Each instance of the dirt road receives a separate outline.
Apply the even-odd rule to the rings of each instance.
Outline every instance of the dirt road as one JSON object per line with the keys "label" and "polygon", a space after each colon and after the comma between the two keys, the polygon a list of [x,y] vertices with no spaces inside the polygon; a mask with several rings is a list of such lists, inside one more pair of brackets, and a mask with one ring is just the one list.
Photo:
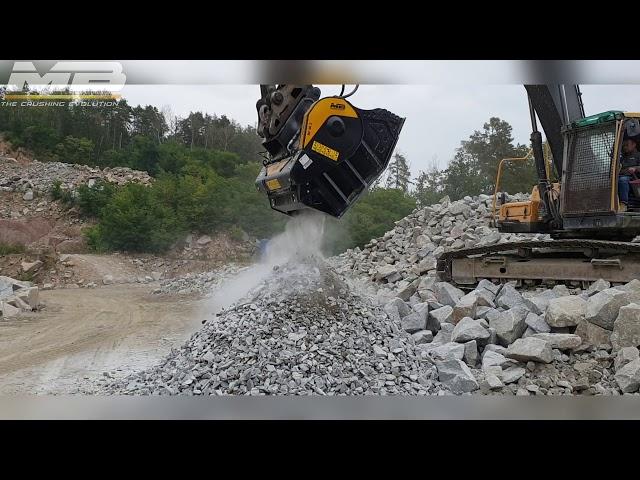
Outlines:
{"label": "dirt road", "polygon": [[18,394],[38,393],[61,394],[83,391],[86,386],[106,372],[115,377],[121,377],[132,371],[143,369],[156,363],[174,347],[178,346],[198,329],[206,315],[202,301],[184,296],[162,297],[150,295],[151,285],[128,284],[107,286],[94,289],[62,289],[41,292],[41,300],[47,306],[41,311],[28,314],[15,319],[0,321],[0,394]]}

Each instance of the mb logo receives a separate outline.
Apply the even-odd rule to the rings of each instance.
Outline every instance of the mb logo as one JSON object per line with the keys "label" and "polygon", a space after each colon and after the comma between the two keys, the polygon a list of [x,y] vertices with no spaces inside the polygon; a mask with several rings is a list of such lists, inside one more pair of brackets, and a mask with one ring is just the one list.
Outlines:
{"label": "mb logo", "polygon": [[49,86],[61,87],[72,86],[76,88],[116,92],[123,88],[127,77],[122,72],[122,65],[117,62],[58,62],[52,67],[41,75],[36,68],[33,62],[15,62],[7,85],[21,90],[26,85],[38,88]]}

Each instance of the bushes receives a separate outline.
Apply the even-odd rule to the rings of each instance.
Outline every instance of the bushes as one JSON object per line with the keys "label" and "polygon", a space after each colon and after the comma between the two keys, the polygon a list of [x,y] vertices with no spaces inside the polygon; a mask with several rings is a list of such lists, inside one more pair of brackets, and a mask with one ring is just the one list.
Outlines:
{"label": "bushes", "polygon": [[117,187],[109,182],[101,181],[97,181],[93,186],[83,185],[79,186],[76,202],[80,210],[84,215],[98,218],[102,210],[108,203],[117,191]]}
{"label": "bushes", "polygon": [[181,232],[174,211],[169,207],[162,204],[154,189],[145,187],[141,185],[130,183],[116,192],[101,211],[99,225],[87,233],[87,240],[95,248],[141,252],[160,252],[167,249],[178,237]]}

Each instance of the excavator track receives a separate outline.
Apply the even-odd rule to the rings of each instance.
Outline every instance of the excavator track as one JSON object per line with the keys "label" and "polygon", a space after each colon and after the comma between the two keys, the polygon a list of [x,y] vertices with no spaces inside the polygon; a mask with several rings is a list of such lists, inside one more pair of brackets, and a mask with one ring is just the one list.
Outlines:
{"label": "excavator track", "polygon": [[560,239],[510,242],[479,247],[467,248],[444,253],[439,257],[437,265],[437,275],[440,280],[465,285],[473,284],[484,278],[502,281],[516,280],[531,283],[544,283],[575,282],[590,283],[601,278],[614,283],[625,283],[640,277],[640,243],[602,240],[574,239]]}

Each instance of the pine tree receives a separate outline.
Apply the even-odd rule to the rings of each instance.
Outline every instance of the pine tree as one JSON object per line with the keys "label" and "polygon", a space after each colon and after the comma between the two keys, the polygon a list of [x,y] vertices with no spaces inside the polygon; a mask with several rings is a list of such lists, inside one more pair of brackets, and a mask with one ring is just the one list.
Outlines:
{"label": "pine tree", "polygon": [[406,157],[399,153],[395,153],[388,167],[388,174],[386,182],[386,188],[392,188],[399,189],[406,193],[408,193],[411,175],[408,163]]}

